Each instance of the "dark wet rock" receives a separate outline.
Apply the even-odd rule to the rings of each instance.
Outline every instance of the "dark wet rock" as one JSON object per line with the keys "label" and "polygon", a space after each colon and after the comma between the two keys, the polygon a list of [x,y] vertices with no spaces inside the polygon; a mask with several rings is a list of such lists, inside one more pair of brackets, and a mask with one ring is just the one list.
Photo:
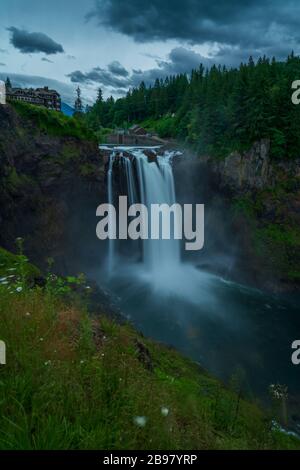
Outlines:
{"label": "dark wet rock", "polygon": [[270,143],[268,139],[264,139],[255,143],[250,150],[243,153],[233,152],[225,158],[221,160],[214,159],[210,157],[204,157],[203,160],[211,166],[213,171],[220,176],[220,185],[239,192],[245,192],[257,189],[262,189],[266,187],[270,187],[274,185],[273,170],[270,160],[269,149],[270,151]]}
{"label": "dark wet rock", "polygon": [[150,353],[148,349],[142,342],[137,339],[135,339],[135,345],[137,353],[138,360],[143,364],[145,368],[151,372],[153,371],[153,364],[152,359]]}

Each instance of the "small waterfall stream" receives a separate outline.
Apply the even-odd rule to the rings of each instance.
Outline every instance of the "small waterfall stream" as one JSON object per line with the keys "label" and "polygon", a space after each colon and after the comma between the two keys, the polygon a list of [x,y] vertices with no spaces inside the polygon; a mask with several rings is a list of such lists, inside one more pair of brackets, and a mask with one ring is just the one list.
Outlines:
{"label": "small waterfall stream", "polygon": [[[114,203],[113,184],[113,167],[115,159],[115,152],[112,152],[112,153],[109,160],[109,165],[107,175],[108,200],[109,205]],[[111,274],[113,271],[115,263],[115,242],[111,237],[109,240],[107,265],[108,271]],[[113,222],[112,218],[110,213],[109,224],[109,229],[110,231],[113,223]]]}

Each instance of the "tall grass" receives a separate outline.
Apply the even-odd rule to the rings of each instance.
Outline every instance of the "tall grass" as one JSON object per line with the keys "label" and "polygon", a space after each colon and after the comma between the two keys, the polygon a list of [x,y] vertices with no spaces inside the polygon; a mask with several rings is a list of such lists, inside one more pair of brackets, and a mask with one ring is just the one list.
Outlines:
{"label": "tall grass", "polygon": [[[68,288],[63,289],[61,279],[56,289],[55,277],[48,275],[46,287],[29,288],[25,278],[22,289],[16,287],[19,277],[18,272],[7,285],[1,277],[0,288],[0,339],[6,342],[7,350],[7,364],[0,367],[0,449],[208,449],[241,449],[300,448],[299,440],[271,430],[271,420],[253,404],[243,400],[235,390],[227,389],[193,363],[174,351],[142,337],[129,325],[120,325],[109,319],[100,311],[99,316],[91,318],[80,301],[64,299]],[[12,256],[2,269],[2,275],[8,276],[10,264],[19,271],[20,259]]]}

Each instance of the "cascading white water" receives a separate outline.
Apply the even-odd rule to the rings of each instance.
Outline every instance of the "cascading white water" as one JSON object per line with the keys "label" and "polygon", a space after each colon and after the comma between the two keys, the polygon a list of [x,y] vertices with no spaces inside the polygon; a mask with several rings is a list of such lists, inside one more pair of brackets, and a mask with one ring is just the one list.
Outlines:
{"label": "cascading white water", "polygon": [[[141,149],[133,151],[137,167],[138,178],[140,189],[141,203],[145,205],[150,213],[151,208],[151,204],[161,204],[165,203],[170,206],[176,203],[174,181],[171,163],[171,158],[175,153],[166,152],[163,156],[157,156],[157,162],[148,162],[148,158]],[[180,262],[180,247],[179,240],[175,240],[171,235],[171,240],[163,240],[161,235],[157,241],[150,238],[143,243],[143,257],[145,268],[155,276],[166,270],[171,270],[177,267]],[[151,227],[149,223],[149,232]]]}
{"label": "cascading white water", "polygon": [[[109,160],[109,165],[107,175],[108,200],[108,204],[113,204],[114,200],[113,189],[113,168],[115,157],[115,152],[113,152],[110,157]],[[109,241],[108,252],[107,267],[109,274],[112,274],[115,264],[115,240],[113,240],[110,236]],[[109,227],[113,226],[112,225],[112,214],[109,214]]]}
{"label": "cascading white water", "polygon": [[[171,206],[176,203],[174,180],[171,162],[175,152],[167,152],[162,156],[157,156],[156,161],[149,162],[148,158],[143,149],[130,148],[131,158],[119,154],[119,161],[125,170],[127,189],[128,201],[130,205],[139,202],[145,205],[148,209],[149,215],[151,211],[151,204],[167,204]],[[177,269],[180,262],[180,242],[173,237],[169,240],[163,240],[161,235],[158,240],[147,239],[143,241],[143,263],[146,271],[152,276],[157,277],[163,272]],[[114,151],[110,158],[108,173],[108,199],[109,203],[113,203],[113,170],[116,159],[116,155]],[[110,240],[109,244],[108,263],[108,267],[111,273],[115,265],[116,251],[114,241]],[[149,233],[151,229],[150,221],[148,221]],[[173,226],[176,223],[174,219]]]}
{"label": "cascading white water", "polygon": [[[161,229],[159,239],[143,239],[141,262],[134,262],[127,249],[122,248],[122,256],[119,256],[119,250],[117,249],[120,245],[117,240],[109,240],[108,262],[109,274],[117,278],[134,279],[134,283],[144,282],[161,295],[166,296],[170,295],[188,299],[192,301],[201,295],[203,302],[213,303],[213,293],[210,287],[214,275],[199,271],[194,265],[182,262],[180,254],[180,240],[175,239],[174,234],[176,219],[171,224],[171,239],[162,239]],[[113,172],[119,170],[116,175],[127,195],[129,204],[136,203],[141,203],[148,208],[148,230],[151,234],[151,222],[150,218],[151,204],[166,204],[170,206],[176,203],[175,187],[172,166],[172,159],[176,152],[165,152],[163,156],[156,155],[155,161],[149,161],[145,150],[136,148],[125,149],[130,153],[130,159],[121,153],[122,148],[116,148],[115,153],[111,154],[108,173],[108,198],[110,203],[116,202],[118,194],[113,194]],[[140,250],[141,245],[137,242],[136,251]]]}
{"label": "cascading white water", "polygon": [[133,166],[131,160],[128,158],[123,156],[122,158],[125,168],[128,193],[128,199],[129,205],[131,205],[137,202],[137,196],[136,189]]}

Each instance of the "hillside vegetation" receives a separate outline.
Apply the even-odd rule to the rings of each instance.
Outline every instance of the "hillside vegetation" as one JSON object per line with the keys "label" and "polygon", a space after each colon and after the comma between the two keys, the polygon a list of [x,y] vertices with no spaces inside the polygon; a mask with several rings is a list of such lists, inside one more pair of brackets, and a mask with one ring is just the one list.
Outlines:
{"label": "hillside vegetation", "polygon": [[113,98],[103,101],[101,92],[97,101],[86,116],[87,123],[91,129],[97,130],[101,127],[126,126],[131,123],[142,122],[150,129],[156,130],[161,137],[175,137],[192,145],[198,153],[225,156],[232,150],[243,150],[248,148],[259,139],[268,137],[271,141],[271,154],[274,159],[299,157],[300,137],[300,106],[295,106],[291,100],[292,91],[291,84],[300,77],[300,58],[291,54],[284,63],[263,57],[255,63],[251,57],[247,64],[241,64],[239,68],[227,68],[223,66],[214,66],[208,70],[201,65],[191,73],[190,78],[183,74],[167,77],[163,79],[158,78],[152,86],[147,86],[142,82],[139,87],[134,88],[127,93],[126,97],[115,100]]}
{"label": "hillside vegetation", "polygon": [[[0,367],[0,449],[234,449],[300,448],[300,440],[283,433],[271,424],[271,416],[264,415],[257,406],[244,400],[240,393],[238,381],[233,380],[231,388],[226,388],[193,363],[173,350],[144,338],[128,324],[121,325],[106,317],[104,311],[93,317],[87,314],[85,299],[90,290],[83,277],[62,279],[50,274],[44,278],[43,286],[32,285],[32,268],[28,269],[28,260],[22,253],[22,241],[18,240],[20,255],[16,255],[0,250],[1,277],[0,284],[0,334],[7,347],[7,365]],[[75,294],[79,285],[85,294]]]}
{"label": "hillside vegetation", "polygon": [[66,116],[62,113],[39,106],[35,106],[30,104],[19,101],[12,101],[11,104],[20,116],[33,122],[35,126],[36,131],[44,132],[51,136],[62,137],[72,137],[87,141],[96,141],[96,136],[92,131],[88,129],[83,119],[76,117],[70,117]]}

